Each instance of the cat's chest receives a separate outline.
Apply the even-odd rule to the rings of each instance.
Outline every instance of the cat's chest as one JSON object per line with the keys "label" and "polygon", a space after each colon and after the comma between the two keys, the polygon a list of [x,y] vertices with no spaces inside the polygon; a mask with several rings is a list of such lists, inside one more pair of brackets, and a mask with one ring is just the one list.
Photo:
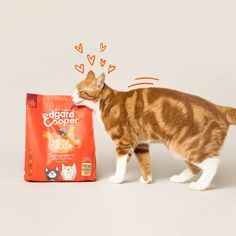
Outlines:
{"label": "cat's chest", "polygon": [[101,111],[99,109],[94,112],[94,116],[97,120],[100,125],[104,128],[105,128],[105,127],[102,117]]}
{"label": "cat's chest", "polygon": [[101,109],[101,106],[99,101],[99,104],[96,110],[95,114],[98,121],[103,127],[104,128],[107,130],[109,130],[110,124],[111,119],[109,109],[107,109],[107,106],[103,107],[103,109]]}
{"label": "cat's chest", "polygon": [[120,104],[114,103],[112,99],[108,99],[110,100],[105,103],[106,104],[102,104],[102,107],[99,103],[99,108],[96,113],[97,118],[99,121],[102,124],[106,131],[110,133],[115,127],[119,127],[127,123],[127,119],[123,119],[126,117],[121,115],[123,111],[122,108]]}

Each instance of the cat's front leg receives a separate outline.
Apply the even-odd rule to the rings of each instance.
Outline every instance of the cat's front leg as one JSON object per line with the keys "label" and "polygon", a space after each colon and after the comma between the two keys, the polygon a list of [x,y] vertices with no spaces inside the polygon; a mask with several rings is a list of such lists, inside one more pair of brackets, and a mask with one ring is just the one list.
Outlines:
{"label": "cat's front leg", "polygon": [[130,146],[128,142],[121,140],[120,141],[117,145],[116,143],[116,167],[115,174],[110,177],[109,180],[110,182],[118,184],[122,183],[124,180],[127,169],[127,165],[129,160],[130,160],[132,154]]}
{"label": "cat's front leg", "polygon": [[129,155],[127,153],[126,155],[118,156],[116,158],[116,169],[115,174],[110,177],[109,180],[110,182],[118,184],[122,183],[124,181],[125,175],[127,168],[127,164],[129,159]]}

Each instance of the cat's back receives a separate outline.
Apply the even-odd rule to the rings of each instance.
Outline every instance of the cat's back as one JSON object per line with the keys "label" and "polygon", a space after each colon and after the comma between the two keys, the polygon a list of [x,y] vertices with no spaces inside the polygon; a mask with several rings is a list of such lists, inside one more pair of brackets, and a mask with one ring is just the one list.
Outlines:
{"label": "cat's back", "polygon": [[222,117],[223,119],[222,112],[218,108],[218,106],[205,99],[198,96],[179,91],[167,88],[152,87],[150,88],[143,88],[131,90],[127,92],[123,92],[121,95],[124,99],[126,104],[131,104],[131,103],[135,104],[137,112],[142,112],[148,109],[158,109],[165,110],[168,114],[168,110],[171,110],[171,114],[173,111],[178,109],[182,113],[186,113],[190,111],[196,113],[200,113],[205,112],[203,113],[208,114],[211,116]]}
{"label": "cat's back", "polygon": [[147,100],[147,102],[151,104],[151,103],[156,102],[157,99],[162,98],[171,98],[181,100],[190,100],[194,101],[198,100],[207,101],[202,98],[189,94],[175,90],[167,88],[153,87],[149,87],[151,88],[140,88],[127,91],[124,91],[112,90],[112,93],[108,94],[113,96],[108,96],[111,100],[111,102],[123,102],[128,99]]}
{"label": "cat's back", "polygon": [[181,102],[186,102],[195,103],[199,105],[206,104],[212,105],[215,106],[214,104],[199,96],[194,95],[183,92],[180,91],[167,88],[153,87],[149,87],[151,88],[142,88],[131,90],[127,92],[121,92],[121,94],[120,95],[126,98],[135,97],[139,98],[137,99],[141,99],[148,100],[146,101],[150,104],[157,102],[160,99],[170,100],[172,99]]}

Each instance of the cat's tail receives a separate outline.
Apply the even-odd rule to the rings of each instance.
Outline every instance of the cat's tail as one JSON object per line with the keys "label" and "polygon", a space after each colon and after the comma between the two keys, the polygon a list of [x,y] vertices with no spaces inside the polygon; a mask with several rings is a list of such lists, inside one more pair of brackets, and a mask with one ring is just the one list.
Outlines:
{"label": "cat's tail", "polygon": [[221,112],[222,112],[225,114],[227,121],[231,124],[235,124],[236,126],[236,109],[234,108],[223,106],[217,106],[220,108]]}

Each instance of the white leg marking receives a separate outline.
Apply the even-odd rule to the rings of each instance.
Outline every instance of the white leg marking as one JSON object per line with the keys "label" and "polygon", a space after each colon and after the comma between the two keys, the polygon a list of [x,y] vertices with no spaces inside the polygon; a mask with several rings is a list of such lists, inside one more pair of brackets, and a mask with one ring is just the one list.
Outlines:
{"label": "white leg marking", "polygon": [[217,171],[218,166],[220,162],[221,161],[217,158],[209,158],[207,159],[206,159],[202,162],[198,164],[196,162],[195,165],[198,166],[201,170],[202,168],[202,172],[203,172],[201,176],[197,182],[191,182],[189,186],[191,190],[205,190],[211,183]]}
{"label": "white leg marking", "polygon": [[148,184],[152,182],[152,176],[150,175],[151,176],[147,176],[147,180],[144,180],[143,176],[140,176],[139,181],[144,184]]}
{"label": "white leg marking", "polygon": [[184,183],[192,179],[195,175],[196,174],[193,174],[189,168],[186,168],[186,169],[182,171],[179,175],[173,175],[170,179],[171,182],[176,183]]}
{"label": "white leg marking", "polygon": [[124,179],[127,168],[128,155],[124,155],[126,156],[118,157],[117,156],[116,167],[116,171],[114,175],[109,178],[109,181],[113,183],[122,183]]}

